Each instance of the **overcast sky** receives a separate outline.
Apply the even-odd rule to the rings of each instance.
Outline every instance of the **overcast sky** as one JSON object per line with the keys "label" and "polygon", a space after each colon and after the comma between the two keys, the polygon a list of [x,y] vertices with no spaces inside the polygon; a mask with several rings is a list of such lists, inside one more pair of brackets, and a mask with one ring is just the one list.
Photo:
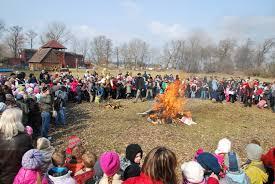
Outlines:
{"label": "overcast sky", "polygon": [[79,38],[91,38],[97,35],[103,34],[112,39],[117,43],[127,41],[133,38],[139,38],[149,42],[151,44],[157,46],[170,39],[185,38],[193,32],[198,32],[202,34],[206,34],[214,40],[217,40],[229,37],[239,39],[245,39],[249,37],[257,41],[271,37],[275,37],[275,0],[172,0],[89,0],[0,0],[0,18],[5,22],[6,26],[19,25],[24,27],[24,30],[33,29],[39,33],[44,30],[49,22],[58,21],[65,23],[70,30]]}

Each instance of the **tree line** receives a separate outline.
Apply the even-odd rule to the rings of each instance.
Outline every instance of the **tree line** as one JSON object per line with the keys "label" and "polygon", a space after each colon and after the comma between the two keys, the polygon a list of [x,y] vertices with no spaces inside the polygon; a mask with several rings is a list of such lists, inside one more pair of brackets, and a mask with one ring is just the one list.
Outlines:
{"label": "tree line", "polygon": [[190,35],[184,39],[176,39],[168,41],[159,48],[154,47],[144,40],[135,38],[127,42],[114,45],[113,40],[104,35],[100,35],[92,38],[78,39],[77,35],[73,35],[69,28],[64,23],[58,22],[53,22],[47,25],[43,33],[38,33],[34,30],[29,30],[25,31],[22,26],[17,25],[9,27],[5,26],[4,22],[0,20],[0,60],[8,56],[18,58],[20,51],[24,48],[33,48],[34,43],[43,44],[52,39],[54,39],[70,48],[69,51],[82,54],[86,60],[99,64],[103,64],[107,65],[111,63],[117,67],[122,66],[129,68],[137,68],[151,66],[161,66],[164,68],[171,68],[183,70],[187,72],[220,72],[231,73],[235,71],[242,71],[249,75],[256,75],[275,76],[275,38],[267,38],[261,41],[256,41],[248,38],[241,40],[229,39],[223,39],[218,41],[214,41],[206,38],[205,34],[195,33]]}

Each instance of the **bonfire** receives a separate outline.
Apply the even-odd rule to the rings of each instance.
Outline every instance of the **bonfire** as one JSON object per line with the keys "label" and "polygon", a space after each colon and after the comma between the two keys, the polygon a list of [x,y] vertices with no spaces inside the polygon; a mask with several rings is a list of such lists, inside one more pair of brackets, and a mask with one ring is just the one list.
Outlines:
{"label": "bonfire", "polygon": [[191,112],[185,110],[185,105],[187,102],[187,100],[184,95],[185,87],[184,83],[183,85],[179,80],[176,80],[175,82],[168,85],[164,93],[157,96],[154,104],[151,110],[147,112],[148,116],[149,114],[148,121],[154,124],[171,123],[187,123],[184,121],[192,121],[191,116]]}

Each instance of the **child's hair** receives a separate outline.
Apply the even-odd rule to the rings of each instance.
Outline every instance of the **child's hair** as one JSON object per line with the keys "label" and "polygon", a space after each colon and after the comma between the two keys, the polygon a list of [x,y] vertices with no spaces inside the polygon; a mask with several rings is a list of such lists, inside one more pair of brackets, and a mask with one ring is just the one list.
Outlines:
{"label": "child's hair", "polygon": [[172,151],[164,147],[156,147],[149,152],[144,161],[144,163],[142,167],[142,172],[149,176],[154,180],[159,180],[163,182],[164,184],[173,183],[177,183],[177,179],[175,171],[177,165],[177,161],[176,156]]}
{"label": "child's hair", "polygon": [[82,159],[85,167],[88,168],[93,168],[97,159],[97,156],[92,152],[86,152],[82,155]]}
{"label": "child's hair", "polygon": [[58,150],[54,152],[52,156],[52,162],[55,167],[59,167],[64,165],[65,161],[65,152],[63,151]]}
{"label": "child's hair", "polygon": [[249,142],[255,144],[256,144],[260,146],[261,146],[260,141],[257,140],[257,139],[253,139]]}
{"label": "child's hair", "polygon": [[72,149],[72,158],[79,159],[81,159],[83,154],[84,154],[85,150],[83,146],[82,145],[78,145]]}

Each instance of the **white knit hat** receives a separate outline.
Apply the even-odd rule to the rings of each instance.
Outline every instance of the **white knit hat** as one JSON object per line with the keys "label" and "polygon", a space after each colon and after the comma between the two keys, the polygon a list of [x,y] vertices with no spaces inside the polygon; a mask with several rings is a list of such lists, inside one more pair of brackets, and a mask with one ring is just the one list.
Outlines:
{"label": "white knit hat", "polygon": [[199,183],[203,181],[204,177],[204,170],[200,164],[198,162],[194,161],[188,161],[190,162],[186,162],[181,165],[181,170],[186,180],[192,183]]}
{"label": "white knit hat", "polygon": [[260,160],[263,153],[263,151],[262,147],[257,144],[251,143],[247,145],[246,148],[247,158],[250,160]]}
{"label": "white knit hat", "polygon": [[226,153],[230,152],[231,150],[231,141],[229,140],[230,139],[225,138],[221,139],[218,143],[217,150],[216,148],[215,153],[215,154]]}

